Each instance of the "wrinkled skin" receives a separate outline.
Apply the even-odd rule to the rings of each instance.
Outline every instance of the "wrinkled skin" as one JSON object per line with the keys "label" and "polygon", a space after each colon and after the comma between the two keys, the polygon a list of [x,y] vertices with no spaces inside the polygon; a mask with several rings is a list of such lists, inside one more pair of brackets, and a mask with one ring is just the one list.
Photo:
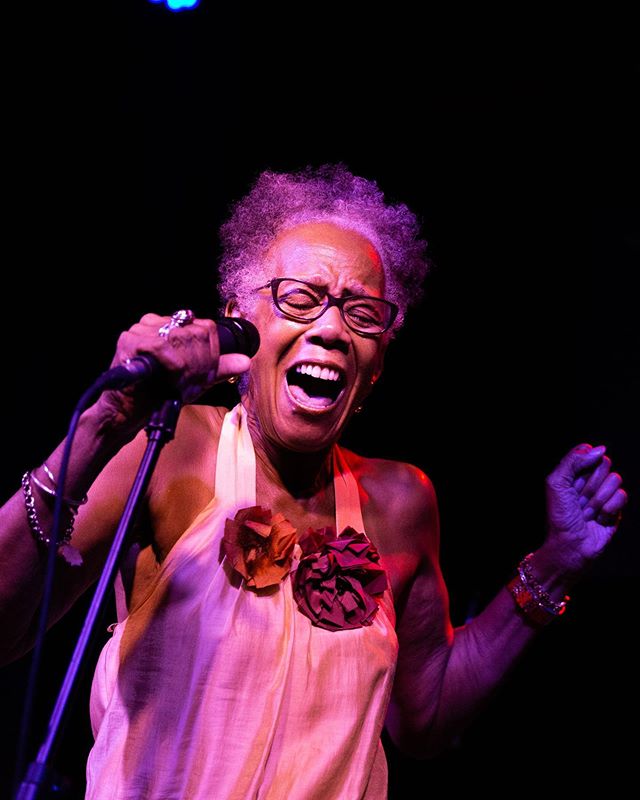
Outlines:
{"label": "wrinkled skin", "polygon": [[[215,322],[204,319],[195,319],[191,324],[171,330],[168,337],[158,336],[159,328],[170,321],[170,317],[148,313],[129,329],[121,334],[111,366],[124,365],[128,359],[141,354],[153,355],[162,367],[166,382],[184,403],[193,402],[213,385],[245,371],[249,366],[249,357],[238,354],[227,354],[220,356]],[[101,411],[114,427],[134,432],[144,425],[150,413],[164,396],[161,392],[144,382],[118,391],[108,391],[103,393],[98,402]]]}
{"label": "wrinkled skin", "polygon": [[611,459],[604,454],[604,446],[593,447],[586,443],[577,446],[567,453],[546,480],[547,523],[548,527],[547,543],[554,548],[567,571],[577,575],[601,553],[616,531],[622,510],[627,500],[626,492],[621,488],[622,478],[618,473],[611,471]]}

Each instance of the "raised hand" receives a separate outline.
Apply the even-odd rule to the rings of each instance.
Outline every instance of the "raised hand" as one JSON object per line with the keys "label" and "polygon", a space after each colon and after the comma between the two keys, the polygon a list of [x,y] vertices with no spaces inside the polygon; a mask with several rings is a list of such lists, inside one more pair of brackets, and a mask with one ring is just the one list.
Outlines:
{"label": "raised hand", "polygon": [[[247,370],[251,361],[247,356],[239,354],[227,354],[220,356],[217,330],[214,322],[207,319],[194,319],[187,324],[175,326],[170,325],[171,318],[147,313],[139,322],[120,335],[111,367],[124,364],[127,360],[143,353],[152,355],[163,368],[167,380],[176,390],[184,403],[192,402],[213,385]],[[143,382],[121,390],[104,392],[99,401],[107,417],[115,427],[135,428],[145,423],[149,414],[158,402],[157,387]],[[164,334],[159,333],[164,325]]]}
{"label": "raised hand", "polygon": [[546,480],[547,515],[548,531],[546,543],[557,553],[556,557],[569,574],[579,575],[604,549],[616,531],[620,520],[622,509],[627,501],[627,494],[621,486],[623,478],[617,473],[611,471],[611,459],[605,455],[605,446],[593,447],[589,444],[581,444],[569,451]]}

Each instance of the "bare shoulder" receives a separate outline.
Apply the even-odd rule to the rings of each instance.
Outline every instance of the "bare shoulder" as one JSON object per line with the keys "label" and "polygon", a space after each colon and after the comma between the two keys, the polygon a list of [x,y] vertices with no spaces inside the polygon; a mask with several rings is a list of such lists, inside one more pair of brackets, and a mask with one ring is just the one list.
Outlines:
{"label": "bare shoulder", "polygon": [[227,412],[227,408],[201,405],[187,405],[181,411],[174,438],[165,447],[161,457],[160,469],[164,467],[174,471],[179,465],[193,464],[199,459],[216,449],[224,417]]}
{"label": "bare shoulder", "polygon": [[438,510],[436,493],[432,481],[421,469],[409,463],[386,459],[366,458],[344,449],[345,457],[361,487],[362,500],[364,509],[379,525],[379,529],[393,531],[394,545],[400,543],[412,551],[421,555],[437,556],[438,546]]}
{"label": "bare shoulder", "polygon": [[201,441],[211,434],[218,436],[222,426],[223,421],[228,409],[224,407],[204,405],[187,405],[181,411],[176,432],[176,441],[180,441],[184,444],[188,441],[192,444],[194,439]]}
{"label": "bare shoulder", "polygon": [[189,405],[182,409],[174,439],[167,444],[161,454],[150,485],[149,494],[150,525],[160,560],[164,557],[200,511],[210,502],[214,495],[217,451],[223,421],[228,409],[221,407]]}

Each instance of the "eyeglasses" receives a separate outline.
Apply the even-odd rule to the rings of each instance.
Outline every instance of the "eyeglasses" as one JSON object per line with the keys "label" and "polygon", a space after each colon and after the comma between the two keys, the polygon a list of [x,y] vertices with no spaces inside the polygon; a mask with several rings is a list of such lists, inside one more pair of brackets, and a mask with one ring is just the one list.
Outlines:
{"label": "eyeglasses", "polygon": [[332,306],[338,307],[347,326],[361,335],[372,336],[380,335],[389,329],[397,316],[398,308],[395,304],[384,299],[366,295],[350,295],[338,298],[330,294],[323,288],[304,281],[288,278],[274,278],[258,289],[271,288],[273,301],[277,309],[284,315],[292,319],[309,323],[319,318]]}

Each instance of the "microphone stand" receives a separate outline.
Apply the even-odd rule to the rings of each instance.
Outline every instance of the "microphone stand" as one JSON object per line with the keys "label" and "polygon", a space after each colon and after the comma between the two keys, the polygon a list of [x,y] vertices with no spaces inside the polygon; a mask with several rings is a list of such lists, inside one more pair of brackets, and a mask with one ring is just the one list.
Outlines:
{"label": "microphone stand", "polygon": [[174,437],[181,406],[181,400],[172,399],[164,402],[161,408],[153,413],[146,427],[148,443],[140,464],[104,567],[48,724],[44,740],[34,761],[30,764],[16,795],[16,800],[36,800],[42,796],[41,791],[45,788],[56,790],[51,764],[70,706],[73,693],[76,689],[85,666],[97,624],[100,618],[123,556],[129,533],[134,524],[144,495],[163,446]]}

